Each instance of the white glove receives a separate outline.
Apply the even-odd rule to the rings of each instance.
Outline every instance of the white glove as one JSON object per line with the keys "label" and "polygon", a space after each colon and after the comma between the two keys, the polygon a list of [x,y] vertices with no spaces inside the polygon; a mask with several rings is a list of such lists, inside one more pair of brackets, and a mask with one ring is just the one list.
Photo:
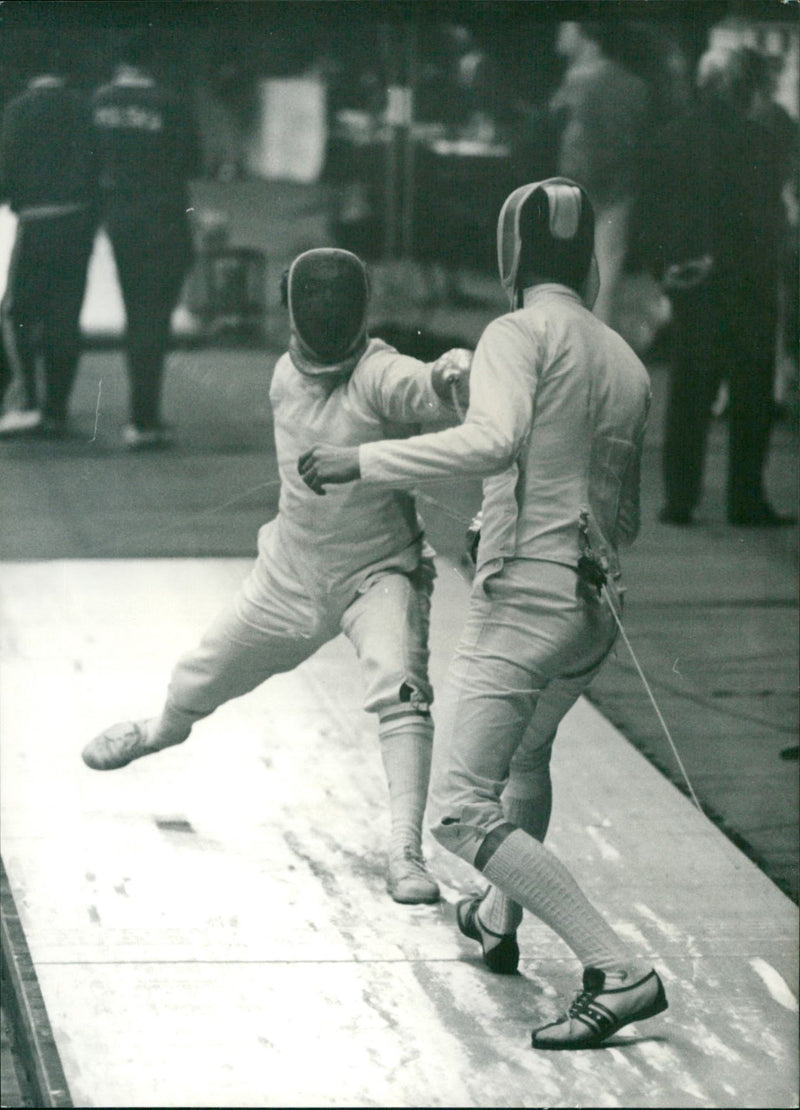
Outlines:
{"label": "white glove", "polygon": [[469,378],[473,351],[461,348],[454,348],[446,352],[431,365],[431,383],[435,392],[446,403],[456,408],[462,418],[469,405]]}

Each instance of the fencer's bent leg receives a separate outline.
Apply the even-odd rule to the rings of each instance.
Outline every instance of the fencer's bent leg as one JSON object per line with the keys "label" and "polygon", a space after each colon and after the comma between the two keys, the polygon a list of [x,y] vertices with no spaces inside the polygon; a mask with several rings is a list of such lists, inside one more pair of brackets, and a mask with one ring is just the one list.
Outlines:
{"label": "fencer's bent leg", "polygon": [[424,867],[421,847],[422,825],[429,787],[433,730],[429,707],[432,696],[427,670],[430,597],[433,578],[433,566],[427,562],[415,574],[383,573],[369,582],[343,615],[342,628],[356,649],[366,684],[365,708],[378,714],[381,753],[388,785],[391,822],[388,885],[389,891],[397,901],[422,902],[437,900],[439,889]]}
{"label": "fencer's bent leg", "polygon": [[173,670],[165,706],[153,734],[156,742],[176,743],[185,740],[195,722],[208,715],[225,702],[249,692],[273,675],[293,669],[312,654],[339,630],[321,616],[294,577],[278,565],[259,559],[234,600],[214,621],[197,647],[184,655]]}
{"label": "fencer's bent leg", "polygon": [[[553,680],[538,699],[528,728],[512,759],[508,781],[502,796],[503,810],[509,823],[521,829],[540,842],[544,842],[549,825],[552,807],[552,786],[550,768],[553,745],[560,723],[597,674],[600,665],[582,674]],[[507,898],[497,887],[491,887],[481,905],[480,916],[487,929],[500,934],[514,932],[522,919],[522,907]]]}
{"label": "fencer's bent leg", "polygon": [[[607,654],[614,637],[613,621],[607,610],[590,606],[575,597],[575,584],[562,574],[567,568],[546,569],[542,564],[535,593],[522,590],[531,568],[513,568],[489,588],[492,596],[483,601],[474,596],[468,621],[443,695],[442,742],[448,748],[447,767],[434,786],[437,813],[442,815],[432,832],[442,844],[472,864],[508,897],[537,915],[560,935],[585,965],[610,970],[636,967],[636,959],[585,897],[565,867],[529,833],[509,823],[500,799],[509,779],[512,761],[536,708],[553,686],[552,704],[546,705],[550,732],[588,682],[588,676]],[[575,680],[556,685],[565,672],[577,674]]]}
{"label": "fencer's bent leg", "polygon": [[339,609],[333,613],[318,608],[306,593],[292,565],[288,552],[282,550],[270,523],[262,528],[258,541],[262,552],[232,603],[219,615],[196,648],[183,656],[174,668],[164,708],[159,716],[145,721],[123,722],[103,731],[83,749],[82,760],[94,770],[111,770],[126,766],[130,761],[185,741],[196,721],[212,713],[218,706],[251,690],[276,673],[292,669],[338,632]]}
{"label": "fencer's bent leg", "polygon": [[[542,701],[540,697],[531,723],[512,759],[509,779],[501,798],[504,815],[509,823],[523,830],[540,842],[544,841],[552,811],[552,788],[550,772],[550,762],[555,729],[551,738],[542,740],[537,720]],[[521,906],[495,887],[490,887],[481,903],[480,921],[491,934],[502,936],[514,933],[521,923],[523,912]]]}

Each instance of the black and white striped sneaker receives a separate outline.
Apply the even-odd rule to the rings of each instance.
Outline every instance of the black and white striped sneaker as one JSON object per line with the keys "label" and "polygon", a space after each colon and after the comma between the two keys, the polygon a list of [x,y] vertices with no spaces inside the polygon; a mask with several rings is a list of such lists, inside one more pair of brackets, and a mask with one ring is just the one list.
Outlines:
{"label": "black and white striped sneaker", "polygon": [[625,1025],[652,1017],[667,1009],[668,1004],[662,982],[654,970],[628,987],[605,988],[606,973],[597,968],[585,968],[583,978],[583,989],[576,997],[566,1014],[557,1021],[534,1030],[532,1034],[532,1047],[542,1049],[576,1049],[593,1047],[603,1042]]}

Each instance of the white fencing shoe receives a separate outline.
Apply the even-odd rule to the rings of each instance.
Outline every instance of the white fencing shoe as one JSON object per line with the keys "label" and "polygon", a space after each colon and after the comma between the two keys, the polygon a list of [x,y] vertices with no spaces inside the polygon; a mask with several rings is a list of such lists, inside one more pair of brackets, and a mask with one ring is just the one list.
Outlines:
{"label": "white fencing shoe", "polygon": [[96,737],[83,749],[82,756],[84,763],[89,767],[96,770],[108,770],[121,768],[136,759],[156,752],[181,741],[154,744],[151,739],[151,729],[156,723],[156,719],[136,722],[124,722],[116,724],[105,730]]}

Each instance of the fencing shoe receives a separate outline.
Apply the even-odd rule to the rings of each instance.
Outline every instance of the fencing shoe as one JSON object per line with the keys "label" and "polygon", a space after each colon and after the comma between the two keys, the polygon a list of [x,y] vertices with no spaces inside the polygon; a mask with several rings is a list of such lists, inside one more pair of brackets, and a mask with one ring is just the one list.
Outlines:
{"label": "fencing shoe", "polygon": [[440,899],[440,891],[438,885],[427,870],[424,859],[421,852],[411,847],[407,847],[401,851],[393,853],[389,857],[387,880],[387,891],[396,902],[407,904],[434,903]]}
{"label": "fencing shoe", "polygon": [[532,1031],[532,1047],[542,1049],[579,1049],[597,1046],[625,1025],[652,1017],[666,1010],[668,1005],[662,982],[654,970],[628,987],[605,988],[606,972],[592,967],[584,969],[583,989],[576,997],[566,1014],[558,1020]]}
{"label": "fencing shoe", "polygon": [[181,741],[154,744],[151,739],[151,729],[157,724],[156,719],[136,722],[124,722],[116,724],[105,730],[91,741],[82,752],[83,761],[89,767],[96,770],[108,770],[121,768],[136,759],[154,753]]}
{"label": "fencing shoe", "polygon": [[[517,972],[520,953],[515,932],[510,934],[498,934],[494,933],[481,924],[478,915],[478,909],[485,895],[462,899],[457,905],[456,912],[458,927],[463,935],[481,944],[484,962],[491,972],[498,974],[513,974]],[[488,938],[499,941],[492,946],[486,944]]]}

